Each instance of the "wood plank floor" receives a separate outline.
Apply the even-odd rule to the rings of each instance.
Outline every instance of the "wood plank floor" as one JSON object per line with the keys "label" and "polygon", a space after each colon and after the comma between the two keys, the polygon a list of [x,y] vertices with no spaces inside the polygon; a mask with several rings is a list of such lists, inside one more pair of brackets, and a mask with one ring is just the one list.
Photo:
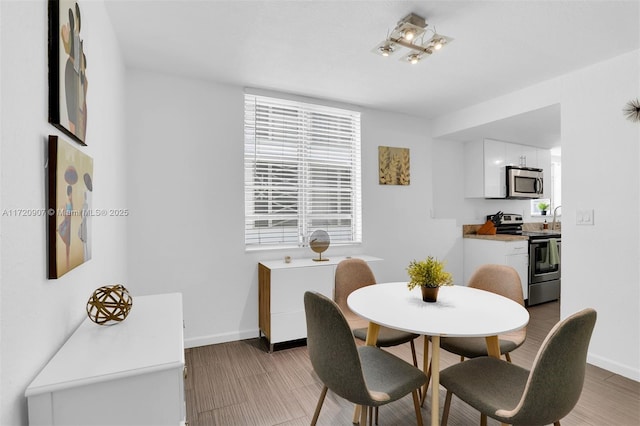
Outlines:
{"label": "wood plank floor", "polygon": [[[309,425],[322,387],[312,368],[305,345],[301,344],[280,348],[271,354],[266,352],[266,342],[258,338],[189,349],[185,350],[188,375],[185,386],[187,405],[187,419],[190,426],[221,425],[229,426],[268,425]],[[588,364],[582,396],[574,410],[560,422],[563,426],[584,425],[601,426],[605,425],[632,426],[640,425],[640,383],[625,378]],[[529,308],[531,317],[526,343],[512,354],[512,362],[529,368],[542,341],[548,332],[559,319],[559,303],[552,302]],[[324,425],[350,425],[354,406],[329,391],[317,423]],[[380,408],[379,425],[407,425],[416,424],[411,397],[409,396]],[[454,396],[448,425],[468,425],[479,424],[479,414]],[[389,350],[410,362],[410,350],[408,344]],[[442,369],[458,361],[457,357],[442,350],[441,363]],[[421,410],[426,425],[430,416],[430,396]],[[415,346],[422,360],[422,337]],[[441,388],[441,406],[446,392]],[[498,425],[495,421],[489,419],[488,425]]]}

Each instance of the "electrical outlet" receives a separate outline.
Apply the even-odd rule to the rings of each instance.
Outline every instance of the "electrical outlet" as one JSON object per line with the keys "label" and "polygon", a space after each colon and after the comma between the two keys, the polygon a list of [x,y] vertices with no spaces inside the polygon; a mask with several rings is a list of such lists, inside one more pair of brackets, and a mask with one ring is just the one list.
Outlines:
{"label": "electrical outlet", "polygon": [[579,225],[589,225],[593,226],[594,224],[594,210],[592,209],[585,209],[581,210],[577,210],[576,213],[576,224]]}

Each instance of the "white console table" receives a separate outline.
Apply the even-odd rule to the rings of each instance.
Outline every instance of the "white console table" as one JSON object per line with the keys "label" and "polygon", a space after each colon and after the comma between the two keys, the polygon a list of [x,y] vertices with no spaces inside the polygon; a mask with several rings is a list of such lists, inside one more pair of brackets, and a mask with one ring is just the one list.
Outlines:
{"label": "white console table", "polygon": [[[333,299],[335,278],[335,270],[338,263],[348,257],[342,256],[332,256],[326,261],[314,261],[310,259],[293,259],[289,264],[282,260],[259,262],[259,330],[269,341],[269,350],[273,351],[274,344],[294,340],[306,338],[306,323],[303,296],[306,291],[315,291]],[[360,258],[369,263],[383,259],[364,255],[354,255],[353,258]]]}
{"label": "white console table", "polygon": [[133,306],[129,315],[123,322],[110,326],[97,325],[87,318],[79,327],[27,388],[25,394],[28,400],[29,425],[177,425],[186,423],[186,414],[184,392],[184,355],[182,297],[179,293],[148,296],[133,297]]}

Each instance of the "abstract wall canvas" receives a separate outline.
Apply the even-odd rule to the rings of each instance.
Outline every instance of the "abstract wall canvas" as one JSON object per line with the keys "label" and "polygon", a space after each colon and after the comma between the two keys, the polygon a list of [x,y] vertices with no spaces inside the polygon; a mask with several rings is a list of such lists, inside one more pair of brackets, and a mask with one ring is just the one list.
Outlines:
{"label": "abstract wall canvas", "polygon": [[402,148],[383,146],[378,146],[379,162],[379,184],[384,185],[410,185],[410,150],[407,148]]}
{"label": "abstract wall canvas", "polygon": [[48,185],[48,274],[50,279],[58,278],[74,268],[91,259],[91,227],[93,180],[93,160],[70,144],[51,135],[49,136],[47,173]]}
{"label": "abstract wall canvas", "polygon": [[80,7],[77,1],[63,0],[49,0],[49,122],[64,132],[80,144],[86,145],[87,113],[87,92],[88,88],[87,69],[87,60],[84,41],[82,37],[83,21]]}

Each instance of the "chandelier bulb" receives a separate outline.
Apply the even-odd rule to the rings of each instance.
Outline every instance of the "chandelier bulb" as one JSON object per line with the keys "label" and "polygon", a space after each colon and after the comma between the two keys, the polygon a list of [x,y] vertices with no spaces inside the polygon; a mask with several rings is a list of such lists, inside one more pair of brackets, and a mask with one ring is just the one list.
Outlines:
{"label": "chandelier bulb", "polygon": [[394,49],[393,48],[390,44],[386,44],[382,46],[379,49],[382,56],[387,57],[392,53]]}
{"label": "chandelier bulb", "polygon": [[415,31],[413,30],[405,30],[403,33],[403,38],[404,36],[405,40],[410,41],[415,37]]}

